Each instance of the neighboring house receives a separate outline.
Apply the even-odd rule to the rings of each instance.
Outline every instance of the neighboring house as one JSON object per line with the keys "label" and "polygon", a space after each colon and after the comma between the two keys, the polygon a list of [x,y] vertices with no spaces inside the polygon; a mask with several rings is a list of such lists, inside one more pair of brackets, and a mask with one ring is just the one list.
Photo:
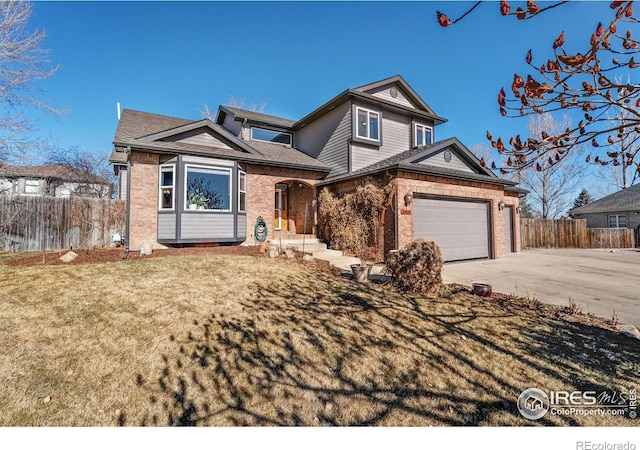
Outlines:
{"label": "neighboring house", "polygon": [[[640,226],[640,183],[632,186],[582,206],[569,211],[569,214],[575,219],[586,219],[588,228],[631,228],[637,231]],[[638,242],[638,235],[636,232],[636,239]]]}
{"label": "neighboring house", "polygon": [[102,177],[61,164],[51,164],[40,166],[24,166],[0,165],[0,195],[20,195],[43,196],[62,197],[77,196],[107,198],[111,197],[113,188],[111,183]]}
{"label": "neighboring house", "polygon": [[[397,179],[397,192],[384,224],[384,251],[400,248],[419,236],[434,241],[442,248],[445,259],[498,258],[519,249],[519,191],[513,182],[495,177],[457,138],[435,141],[435,127],[444,122],[399,75],[345,91],[299,120],[292,120],[221,105],[214,120],[188,120],[129,110],[123,110],[117,129],[111,161],[120,177],[120,197],[128,199],[130,248],[135,249],[146,243],[163,246],[216,242],[255,243],[254,228],[259,216],[267,221],[269,238],[315,232],[315,201],[320,190],[327,187],[339,193],[348,192],[369,177],[384,183]],[[305,230],[305,208],[308,212]]]}

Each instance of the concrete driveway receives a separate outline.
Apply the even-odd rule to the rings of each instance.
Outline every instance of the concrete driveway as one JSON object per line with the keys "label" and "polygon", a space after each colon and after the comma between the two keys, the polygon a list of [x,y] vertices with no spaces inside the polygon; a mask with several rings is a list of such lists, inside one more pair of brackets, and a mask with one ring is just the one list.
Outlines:
{"label": "concrete driveway", "polygon": [[537,299],[542,302],[566,306],[572,301],[581,306],[584,313],[590,313],[609,319],[615,313],[620,323],[640,327],[640,250],[569,249],[535,249],[512,254],[503,259],[470,261],[445,264],[442,273],[444,283],[457,283],[470,286],[474,281],[492,285],[493,291]]}

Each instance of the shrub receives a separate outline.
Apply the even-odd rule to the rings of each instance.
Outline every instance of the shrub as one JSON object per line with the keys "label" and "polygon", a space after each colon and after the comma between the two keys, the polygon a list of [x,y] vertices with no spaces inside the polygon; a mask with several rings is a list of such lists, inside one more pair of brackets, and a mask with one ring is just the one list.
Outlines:
{"label": "shrub", "polygon": [[[384,187],[377,185],[369,179],[362,184],[356,187],[355,191],[338,197],[325,188],[320,192],[318,204],[319,231],[322,237],[327,241],[331,248],[343,251],[353,255],[359,256],[370,253],[370,247],[374,247],[376,253],[380,253],[381,230],[383,229],[383,219],[386,208],[390,205],[395,189],[395,182],[389,182]],[[373,261],[381,256],[371,257]]]}
{"label": "shrub", "polygon": [[392,252],[386,262],[387,273],[391,278],[391,282],[399,291],[417,294],[430,295],[439,293],[442,282],[441,271],[443,264],[443,259],[439,248],[434,242],[418,239],[413,241],[401,250],[397,252]]}

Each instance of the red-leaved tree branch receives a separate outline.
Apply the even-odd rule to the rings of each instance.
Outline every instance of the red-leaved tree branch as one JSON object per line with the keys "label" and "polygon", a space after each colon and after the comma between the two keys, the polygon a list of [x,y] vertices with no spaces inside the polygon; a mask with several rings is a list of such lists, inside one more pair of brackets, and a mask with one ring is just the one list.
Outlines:
{"label": "red-leaved tree branch", "polygon": [[[640,136],[640,85],[622,81],[640,62],[635,60],[640,49],[632,29],[640,21],[634,16],[633,1],[615,1],[610,4],[611,16],[597,24],[589,40],[580,52],[569,52],[565,47],[565,32],[560,33],[552,43],[552,56],[536,62],[530,49],[524,57],[532,72],[525,75],[515,74],[510,90],[501,89],[496,99],[502,116],[517,117],[562,111],[563,113],[578,112],[580,116],[578,123],[556,133],[545,133],[539,137],[514,136],[503,140],[502,136],[496,139],[487,131],[487,138],[501,155],[501,173],[505,173],[533,166],[540,171],[546,165],[551,166],[560,162],[576,147],[585,144],[590,148],[585,161],[605,166],[610,164],[633,166],[640,173],[639,152],[623,150],[637,147]],[[509,2],[501,0],[499,12],[503,15],[514,15],[521,21],[566,3],[560,2],[540,8],[534,1],[528,1],[525,8],[518,6],[514,12]],[[438,21],[443,27],[455,23],[476,8],[477,4],[453,22],[444,13],[438,12]],[[493,161],[491,168],[498,168]],[[624,121],[615,119],[624,116]]]}

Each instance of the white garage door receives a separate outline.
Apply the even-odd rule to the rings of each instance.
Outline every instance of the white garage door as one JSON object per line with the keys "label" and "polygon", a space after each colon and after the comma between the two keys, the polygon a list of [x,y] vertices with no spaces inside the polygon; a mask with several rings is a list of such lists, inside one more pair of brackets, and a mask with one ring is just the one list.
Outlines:
{"label": "white garage door", "polygon": [[415,198],[413,208],[414,232],[414,238],[423,238],[434,242],[440,247],[445,261],[451,261],[489,257],[489,234],[488,203],[450,200]]}

